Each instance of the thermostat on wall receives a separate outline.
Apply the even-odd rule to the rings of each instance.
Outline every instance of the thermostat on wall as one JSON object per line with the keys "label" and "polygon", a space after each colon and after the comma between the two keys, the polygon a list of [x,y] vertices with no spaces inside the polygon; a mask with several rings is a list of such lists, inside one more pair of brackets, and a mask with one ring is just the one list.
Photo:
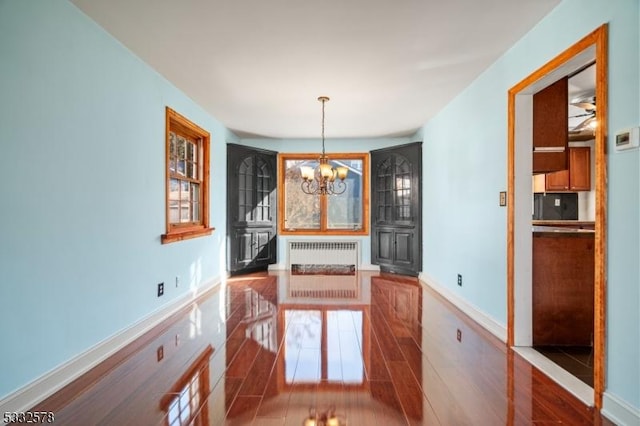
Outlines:
{"label": "thermostat on wall", "polygon": [[618,151],[626,150],[636,148],[640,145],[640,127],[634,127],[632,128],[626,129],[616,134],[615,141],[615,150]]}

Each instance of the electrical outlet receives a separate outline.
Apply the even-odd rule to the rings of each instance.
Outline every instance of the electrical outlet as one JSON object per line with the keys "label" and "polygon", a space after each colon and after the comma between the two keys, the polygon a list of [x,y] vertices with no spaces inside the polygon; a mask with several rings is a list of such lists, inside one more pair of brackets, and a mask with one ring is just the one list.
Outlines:
{"label": "electrical outlet", "polygon": [[458,342],[461,342],[462,340],[462,331],[459,329],[457,329],[456,337]]}
{"label": "electrical outlet", "polygon": [[458,274],[457,277],[457,282],[458,286],[462,286],[462,278],[461,274]]}
{"label": "electrical outlet", "polygon": [[175,287],[178,288],[179,286],[179,278],[181,277],[177,276],[175,278]]}
{"label": "electrical outlet", "polygon": [[158,283],[157,288],[157,297],[161,297],[164,293],[164,282],[160,282],[162,283]]}
{"label": "electrical outlet", "polygon": [[162,345],[157,348],[157,362],[159,362],[163,359],[164,355],[164,349],[163,345]]}

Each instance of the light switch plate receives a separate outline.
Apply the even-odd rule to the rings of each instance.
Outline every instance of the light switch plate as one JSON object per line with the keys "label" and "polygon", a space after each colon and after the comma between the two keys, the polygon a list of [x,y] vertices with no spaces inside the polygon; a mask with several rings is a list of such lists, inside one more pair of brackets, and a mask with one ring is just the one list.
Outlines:
{"label": "light switch plate", "polygon": [[506,201],[507,195],[506,191],[501,191],[499,197],[499,205],[502,206],[506,206]]}

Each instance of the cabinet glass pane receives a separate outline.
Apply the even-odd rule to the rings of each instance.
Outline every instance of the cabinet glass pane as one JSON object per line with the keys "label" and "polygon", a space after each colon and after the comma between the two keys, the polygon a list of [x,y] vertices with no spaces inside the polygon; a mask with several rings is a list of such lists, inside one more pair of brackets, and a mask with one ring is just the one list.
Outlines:
{"label": "cabinet glass pane", "polygon": [[266,161],[262,158],[258,158],[257,167],[257,174],[256,179],[257,183],[256,187],[257,195],[256,218],[257,221],[269,221],[270,213],[270,198],[271,174],[270,169]]}
{"label": "cabinet glass pane", "polygon": [[245,158],[241,163],[238,170],[239,175],[238,196],[238,221],[252,222],[254,219],[253,190],[254,170],[254,160],[253,156]]}
{"label": "cabinet glass pane", "polygon": [[402,156],[396,156],[395,169],[394,192],[395,197],[394,202],[396,208],[395,217],[398,220],[411,220],[411,167],[409,162]]}

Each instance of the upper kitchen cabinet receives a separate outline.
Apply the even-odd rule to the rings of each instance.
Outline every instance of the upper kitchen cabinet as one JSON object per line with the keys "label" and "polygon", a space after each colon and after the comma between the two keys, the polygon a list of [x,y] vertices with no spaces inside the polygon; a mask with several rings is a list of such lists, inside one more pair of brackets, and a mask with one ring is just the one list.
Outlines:
{"label": "upper kitchen cabinet", "polygon": [[591,191],[591,148],[587,147],[570,147],[569,172],[569,178],[570,190],[575,191]]}
{"label": "upper kitchen cabinet", "polygon": [[533,95],[533,173],[540,173],[553,172],[567,169],[568,135],[568,78],[565,77],[538,92]]}
{"label": "upper kitchen cabinet", "polygon": [[569,150],[569,166],[568,170],[564,170],[552,173],[547,173],[545,181],[545,188],[547,192],[570,191],[591,191],[591,167],[590,147],[571,147]]}

